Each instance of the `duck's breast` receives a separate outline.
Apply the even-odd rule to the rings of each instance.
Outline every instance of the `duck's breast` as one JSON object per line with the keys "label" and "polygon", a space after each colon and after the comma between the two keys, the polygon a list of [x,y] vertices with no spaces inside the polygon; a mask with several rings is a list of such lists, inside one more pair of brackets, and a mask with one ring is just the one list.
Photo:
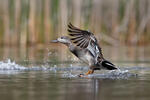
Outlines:
{"label": "duck's breast", "polygon": [[79,59],[83,61],[89,65],[91,66],[92,65],[95,63],[94,58],[88,50],[84,50],[79,53],[83,53],[79,55],[83,55],[78,57],[80,58]]}

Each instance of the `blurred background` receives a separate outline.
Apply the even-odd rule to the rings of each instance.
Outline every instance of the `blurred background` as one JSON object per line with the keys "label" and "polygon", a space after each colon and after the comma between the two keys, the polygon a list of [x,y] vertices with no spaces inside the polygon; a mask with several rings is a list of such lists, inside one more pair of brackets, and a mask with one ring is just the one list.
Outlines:
{"label": "blurred background", "polygon": [[0,0],[0,45],[7,46],[13,45],[18,46],[22,45],[23,46],[27,46],[33,44],[44,44],[49,42],[50,40],[62,35],[67,35],[67,24],[70,22],[76,26],[85,29],[92,31],[96,34],[97,38],[100,38],[102,43],[106,43],[112,45],[149,45],[150,43],[150,1],[148,0]]}
{"label": "blurred background", "polygon": [[6,59],[10,58],[16,61],[21,61],[25,60],[37,62],[43,62],[49,59],[49,61],[65,60],[66,61],[71,60],[72,56],[66,48],[67,47],[57,44],[52,44],[48,42],[62,35],[67,35],[67,26],[69,22],[78,27],[84,29],[89,30],[94,33],[102,46],[102,50],[105,57],[111,59],[109,60],[120,62],[120,61],[127,62],[133,61],[139,62],[149,62],[150,54],[149,55],[150,35],[150,0],[0,0],[0,60]]}

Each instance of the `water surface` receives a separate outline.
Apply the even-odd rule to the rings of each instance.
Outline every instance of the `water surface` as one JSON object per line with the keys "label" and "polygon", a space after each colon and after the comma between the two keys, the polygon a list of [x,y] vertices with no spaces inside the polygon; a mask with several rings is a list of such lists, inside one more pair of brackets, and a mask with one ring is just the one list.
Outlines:
{"label": "water surface", "polygon": [[[122,72],[119,75],[117,72],[103,71],[96,71],[93,76],[90,76],[82,78],[76,76],[81,73],[85,73],[88,69],[87,65],[83,63],[78,61],[75,57],[71,55],[65,47],[61,45],[57,45],[55,46],[42,46],[26,48],[14,48],[16,47],[10,48],[6,47],[0,49],[0,96],[2,100],[78,100],[123,100],[149,100],[150,98],[150,56],[149,52],[150,48],[146,47],[114,47],[104,46],[103,49],[104,56],[118,66]],[[124,70],[124,74],[122,73]]]}

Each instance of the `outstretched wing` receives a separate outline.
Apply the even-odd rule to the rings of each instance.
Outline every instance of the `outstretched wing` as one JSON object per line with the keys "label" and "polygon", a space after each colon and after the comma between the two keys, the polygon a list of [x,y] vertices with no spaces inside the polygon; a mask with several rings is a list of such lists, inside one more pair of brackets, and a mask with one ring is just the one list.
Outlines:
{"label": "outstretched wing", "polygon": [[81,48],[87,48],[92,54],[96,60],[96,62],[99,58],[103,57],[101,52],[101,48],[99,46],[97,42],[97,40],[94,35],[94,34],[88,31],[84,30],[82,30],[74,26],[70,23],[69,22],[68,28],[69,34],[71,37],[71,41],[75,44]]}
{"label": "outstretched wing", "polygon": [[71,39],[73,42],[74,43],[78,46],[82,48],[87,48],[90,42],[98,43],[97,42],[97,41],[93,34],[94,33],[92,33],[88,31],[79,29],[80,28],[74,27],[70,22],[68,26],[69,27],[68,30],[70,32],[69,35],[72,36]]}

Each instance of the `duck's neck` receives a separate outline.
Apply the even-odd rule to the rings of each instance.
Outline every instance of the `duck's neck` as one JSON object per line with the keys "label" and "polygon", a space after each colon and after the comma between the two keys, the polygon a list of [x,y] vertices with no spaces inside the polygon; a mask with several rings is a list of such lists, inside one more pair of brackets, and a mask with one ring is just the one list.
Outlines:
{"label": "duck's neck", "polygon": [[74,50],[75,46],[70,42],[66,44],[67,47],[68,45],[68,47],[71,51]]}

